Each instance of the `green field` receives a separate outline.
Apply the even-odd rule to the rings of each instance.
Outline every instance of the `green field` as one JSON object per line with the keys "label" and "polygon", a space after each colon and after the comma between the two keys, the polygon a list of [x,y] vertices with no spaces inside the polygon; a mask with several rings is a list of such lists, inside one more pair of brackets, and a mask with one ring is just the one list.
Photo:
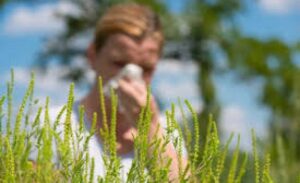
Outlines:
{"label": "green field", "polygon": [[[1,97],[0,104],[1,135],[0,142],[0,182],[80,182],[92,182],[96,179],[100,182],[168,182],[168,171],[170,164],[162,164],[159,156],[164,150],[166,143],[162,144],[160,140],[154,138],[152,142],[147,142],[147,132],[151,119],[151,112],[148,104],[141,112],[138,124],[139,133],[135,140],[135,156],[127,180],[122,180],[120,174],[120,160],[116,152],[116,121],[117,97],[112,91],[111,95],[113,112],[108,126],[101,130],[105,153],[102,157],[105,163],[105,176],[94,178],[95,160],[89,156],[87,149],[88,140],[96,133],[95,126],[97,117],[95,113],[92,127],[88,135],[83,133],[84,125],[83,117],[84,109],[80,107],[80,128],[76,130],[72,129],[72,121],[71,116],[74,100],[74,84],[71,85],[67,102],[54,121],[49,116],[49,97],[44,104],[39,106],[41,102],[34,101],[34,75],[31,80],[16,114],[12,110],[17,107],[12,105],[14,88],[13,73],[12,78],[7,85],[7,94]],[[206,134],[200,134],[201,123],[199,122],[198,115],[188,101],[179,101],[178,105],[183,121],[179,122],[175,120],[175,105],[166,113],[167,125],[165,141],[174,143],[180,158],[182,154],[182,149],[186,148],[188,152],[188,168],[179,167],[180,175],[179,182],[226,182],[230,183],[247,182],[300,182],[300,169],[295,150],[286,145],[286,141],[278,134],[275,143],[265,143],[256,141],[256,133],[252,129],[252,152],[241,152],[240,147],[240,135],[232,134],[225,144],[221,144],[218,132],[217,125],[212,116],[208,117]],[[30,151],[35,148],[39,151],[35,164],[29,161]],[[52,146],[54,142],[58,148],[56,150],[59,157],[59,162],[52,162],[54,154]],[[186,106],[189,110],[193,119],[187,119],[182,111]],[[229,146],[233,138],[237,138],[236,147],[230,150]],[[103,102],[104,96],[102,90],[101,79],[99,79],[100,98]],[[154,148],[152,156],[147,157],[147,148]],[[58,125],[63,125],[63,134],[58,133]],[[178,131],[179,136],[174,135],[173,131]],[[32,108],[38,108],[34,113]],[[102,114],[107,109],[102,108]],[[84,148],[78,148],[82,143]],[[108,118],[103,120],[107,122]]]}

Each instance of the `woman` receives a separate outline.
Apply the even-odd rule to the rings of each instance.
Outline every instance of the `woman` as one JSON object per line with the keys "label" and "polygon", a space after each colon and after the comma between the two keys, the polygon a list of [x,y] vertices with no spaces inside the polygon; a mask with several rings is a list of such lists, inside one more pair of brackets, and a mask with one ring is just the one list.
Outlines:
{"label": "woman", "polygon": [[[103,80],[104,86],[112,78],[118,74],[122,68],[128,64],[135,64],[142,68],[142,80],[145,82],[141,82],[125,77],[117,81],[119,86],[116,90],[118,96],[118,100],[122,105],[122,110],[118,110],[117,115],[117,152],[121,159],[125,161],[129,166],[125,165],[125,174],[127,171],[133,157],[133,134],[137,134],[137,121],[140,110],[146,103],[147,87],[151,82],[163,45],[164,39],[159,19],[156,14],[146,7],[135,4],[122,4],[109,8],[96,25],[95,38],[88,48],[87,52],[88,62],[96,74],[97,79],[100,75]],[[100,110],[98,84],[96,79],[90,92],[80,101],[80,105],[84,106],[87,116],[88,124],[92,121],[93,112],[97,111],[98,115],[97,128],[102,128],[103,126]],[[157,136],[162,137],[164,133],[158,121],[159,111],[155,99],[151,96],[151,109],[153,115],[148,138],[149,140],[153,139],[156,131],[158,129]],[[169,174],[170,180],[176,180],[178,173],[178,158],[175,149],[171,143],[167,145],[166,152],[162,154],[163,159],[171,158],[172,162]],[[97,140],[100,144],[94,143],[93,149],[95,157],[101,155],[96,151],[101,151],[101,136],[97,133]],[[110,110],[111,108],[109,98],[106,102],[107,116],[110,116]],[[147,155],[152,153],[150,148]],[[185,160],[181,163],[185,164]]]}

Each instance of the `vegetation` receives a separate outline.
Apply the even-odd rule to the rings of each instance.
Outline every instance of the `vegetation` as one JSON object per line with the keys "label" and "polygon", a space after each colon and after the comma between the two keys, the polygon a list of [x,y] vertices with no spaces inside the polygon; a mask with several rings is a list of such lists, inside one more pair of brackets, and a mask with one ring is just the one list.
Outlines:
{"label": "vegetation", "polygon": [[[202,125],[206,125],[205,120],[210,113],[214,114],[215,119],[219,120],[219,114],[222,108],[218,100],[218,93],[214,79],[217,76],[228,73],[235,73],[236,79],[242,82],[251,80],[258,81],[259,85],[259,91],[258,102],[267,108],[271,113],[270,122],[270,131],[271,141],[276,142],[276,134],[281,134],[284,141],[299,136],[300,130],[297,120],[299,115],[299,106],[296,101],[299,97],[297,83],[299,68],[296,58],[300,51],[299,40],[291,43],[287,43],[277,38],[261,39],[249,36],[244,34],[237,25],[236,18],[247,10],[247,0],[216,0],[212,1],[206,0],[199,1],[193,0],[178,1],[182,6],[177,12],[171,11],[170,4],[165,1],[153,0],[119,0],[107,1],[103,0],[87,1],[70,1],[83,13],[79,15],[60,15],[66,25],[65,31],[51,37],[45,42],[47,49],[41,52],[40,58],[37,63],[43,68],[47,68],[48,63],[54,60],[63,65],[68,65],[69,73],[64,77],[78,82],[85,81],[85,70],[79,67],[72,66],[74,58],[84,55],[85,47],[77,47],[73,45],[74,40],[91,38],[94,26],[97,20],[104,12],[106,8],[114,4],[122,2],[135,2],[148,5],[161,15],[162,21],[168,25],[165,27],[166,43],[163,57],[168,58],[174,58],[182,60],[192,60],[197,64],[199,72],[198,77],[199,92],[204,108],[200,115],[199,120],[204,120]],[[300,149],[300,143],[294,143],[296,149]],[[201,133],[205,133],[205,127],[200,129]],[[220,59],[224,62],[220,65]]]}
{"label": "vegetation", "polygon": [[[300,103],[299,64],[295,60],[300,48],[300,43],[286,43],[275,38],[262,40],[257,38],[244,35],[235,22],[235,17],[246,10],[246,1],[242,0],[196,0],[186,0],[180,12],[172,12],[168,4],[158,0],[97,0],[91,1],[77,0],[72,2],[83,13],[79,15],[59,15],[64,21],[66,25],[65,31],[47,39],[45,52],[41,52],[40,58],[44,61],[39,62],[42,68],[46,68],[53,59],[63,65],[67,65],[70,71],[66,78],[76,81],[85,81],[84,75],[85,71],[72,65],[73,59],[84,54],[86,48],[74,47],[73,41],[79,39],[90,37],[97,18],[104,12],[106,8],[116,3],[132,1],[148,5],[160,14],[164,22],[169,23],[165,30],[166,38],[166,49],[163,56],[169,58],[190,59],[196,62],[199,68],[198,82],[202,99],[205,108],[202,114],[198,114],[187,101],[182,105],[180,100],[176,111],[174,107],[166,113],[168,124],[166,139],[174,142],[179,154],[185,146],[188,152],[191,174],[188,180],[184,175],[186,171],[181,169],[181,182],[190,182],[194,181],[211,182],[300,182],[300,143],[299,139],[300,129]],[[12,73],[12,79],[7,85],[7,95],[0,97],[0,182],[69,182],[93,182],[95,175],[93,171],[95,162],[88,154],[86,145],[91,137],[96,131],[92,129],[88,135],[82,135],[84,127],[83,123],[84,109],[80,108],[81,128],[77,131],[71,128],[71,110],[74,100],[71,87],[68,101],[55,120],[51,119],[48,113],[50,102],[48,98],[43,106],[39,106],[40,102],[35,101],[33,96],[34,78],[31,82],[17,113],[12,112],[17,108],[13,103],[14,82]],[[251,80],[259,80],[261,87],[259,101],[271,110],[270,137],[266,142],[258,144],[253,133],[253,152],[249,154],[239,150],[239,142],[233,150],[229,149],[232,135],[224,145],[219,140],[217,129],[218,114],[222,107],[217,100],[218,92],[215,88],[214,77],[227,72],[235,72],[237,77],[240,81]],[[132,182],[166,180],[166,174],[168,167],[161,167],[158,163],[161,150],[158,140],[149,144],[145,142],[146,127],[149,122],[150,111],[145,107],[139,122],[140,135],[135,144],[136,157],[128,178],[128,182]],[[112,115],[110,125],[100,131],[104,138],[105,152],[104,156],[107,173],[100,181],[120,181],[119,176],[120,161],[115,152],[114,116]],[[32,149],[38,149],[37,166],[33,167],[28,160]],[[174,117],[177,111],[181,112],[183,117],[182,131]],[[150,146],[156,150],[151,159],[145,158],[145,150]],[[191,120],[185,118],[186,114],[182,113],[184,107],[188,108],[193,116]],[[50,161],[57,152],[61,161],[57,164]],[[58,148],[58,152],[50,151],[54,142]],[[64,133],[60,134],[57,128],[64,124]],[[4,4],[12,1],[0,0],[0,11]],[[173,130],[179,130],[179,137],[172,135]],[[220,58],[225,61],[221,69],[219,62]],[[113,95],[114,108],[117,104],[117,98]],[[207,120],[209,113],[214,114],[215,122],[211,117]],[[36,112],[31,111],[32,107],[39,107]],[[83,149],[73,148],[83,144]],[[108,121],[110,117],[105,117],[102,121]],[[23,0],[30,2],[39,2],[32,0]],[[94,114],[94,122],[98,118]],[[144,167],[148,167],[148,171],[144,171]],[[103,106],[102,113],[106,113]]]}
{"label": "vegetation", "polygon": [[[247,10],[246,0],[218,0],[210,1],[206,0],[200,1],[191,0],[177,1],[183,6],[178,11],[173,12],[170,7],[171,5],[165,1],[153,0],[118,0],[108,1],[104,0],[86,1],[74,1],[70,0],[82,13],[78,15],[58,15],[64,20],[66,27],[65,31],[50,37],[46,40],[47,49],[42,51],[37,64],[47,68],[48,63],[52,62],[54,57],[61,65],[68,65],[70,70],[66,77],[75,81],[84,81],[85,71],[81,68],[72,66],[72,62],[74,58],[84,55],[86,47],[82,47],[74,46],[73,41],[79,39],[90,39],[93,34],[93,30],[97,20],[104,12],[109,7],[117,3],[128,2],[135,2],[147,5],[154,9],[161,16],[163,23],[168,24],[165,26],[166,46],[163,56],[169,58],[178,58],[182,60],[190,59],[197,63],[199,70],[198,82],[202,100],[205,108],[202,114],[206,117],[209,113],[213,113],[217,119],[221,107],[217,99],[218,93],[215,88],[214,76],[229,72],[235,72],[241,81],[259,79],[261,82],[261,91],[260,102],[270,109],[274,117],[280,119],[285,118],[289,121],[296,114],[288,108],[295,106],[293,102],[295,98],[294,76],[298,74],[298,68],[294,57],[299,51],[299,45],[295,39],[295,43],[287,43],[281,40],[274,38],[262,40],[258,38],[245,35],[236,24],[236,18]],[[221,59],[224,63],[220,64]]]}
{"label": "vegetation", "polygon": [[[74,97],[73,90],[75,85],[71,85],[67,102],[53,121],[49,115],[49,98],[47,98],[44,106],[40,106],[34,114],[31,109],[39,103],[34,100],[34,77],[33,75],[17,113],[13,114],[12,98],[14,85],[12,72],[12,79],[7,85],[7,94],[0,99],[0,124],[6,124],[4,129],[1,125],[0,142],[0,182],[96,182],[125,182],[120,176],[121,161],[116,152],[116,124],[117,96],[111,90],[112,104],[112,114],[108,126],[108,118],[105,114],[103,119],[107,124],[99,131],[103,138],[104,150],[103,159],[106,172],[103,177],[93,177],[96,175],[94,171],[95,161],[88,153],[88,143],[90,139],[96,132],[95,125],[98,116],[94,115],[93,124],[88,134],[84,133],[84,109],[80,106],[79,129],[72,128],[72,121],[71,114],[73,109]],[[179,178],[180,182],[248,182],[276,182],[271,173],[271,159],[268,152],[263,158],[258,150],[256,137],[253,130],[253,155],[239,151],[240,137],[238,136],[236,145],[233,151],[228,148],[233,138],[232,134],[225,144],[220,143],[216,124],[211,116],[208,121],[208,126],[205,139],[199,132],[201,125],[197,114],[188,101],[184,101],[186,106],[192,114],[194,126],[193,130],[187,127],[185,115],[182,130],[175,118],[175,104],[170,111],[166,111],[167,123],[165,141],[173,143],[180,157],[184,156],[181,149],[186,148],[188,152],[188,168],[179,167],[180,174]],[[138,135],[135,139],[134,146],[135,156],[126,182],[168,182],[168,175],[169,164],[161,164],[159,155],[163,152],[166,143],[162,143],[160,139],[155,139],[151,142],[147,142],[147,132],[151,119],[151,112],[149,106],[149,96],[147,97],[148,105],[142,109],[138,123]],[[35,164],[29,161],[31,151],[37,149],[37,155]],[[99,79],[100,103],[104,98],[101,79]],[[152,156],[148,157],[146,152],[148,148],[154,148]],[[53,161],[54,153],[58,154],[59,161]],[[299,175],[299,167],[293,179],[296,183],[296,175]],[[57,152],[52,148],[53,142],[57,148]],[[289,154],[282,154],[281,158],[286,158]],[[179,109],[183,112],[183,107],[180,102]],[[103,104],[101,112],[106,113]],[[172,132],[177,130],[179,132],[177,136]],[[204,146],[199,145],[204,138]],[[60,125],[64,131],[58,131]],[[6,102],[8,107],[3,108]]]}

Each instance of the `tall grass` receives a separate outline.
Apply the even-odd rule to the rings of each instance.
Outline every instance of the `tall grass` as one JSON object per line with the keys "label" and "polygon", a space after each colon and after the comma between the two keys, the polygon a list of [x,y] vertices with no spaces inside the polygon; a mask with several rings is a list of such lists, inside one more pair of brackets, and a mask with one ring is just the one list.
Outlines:
{"label": "tall grass", "polygon": [[[103,93],[102,80],[99,78],[99,90],[103,128],[96,130],[97,112],[93,116],[92,126],[89,132],[85,134],[84,108],[79,106],[79,128],[73,128],[72,114],[74,103],[74,84],[71,84],[67,102],[53,120],[49,113],[50,100],[48,97],[43,106],[39,106],[34,100],[34,79],[33,75],[16,115],[12,114],[13,104],[14,76],[12,71],[11,80],[7,85],[7,93],[0,97],[0,133],[0,181],[9,183],[18,182],[93,182],[101,182],[169,182],[168,175],[172,159],[163,159],[161,155],[165,150],[168,143],[173,143],[180,159],[185,156],[183,149],[187,149],[188,167],[179,164],[179,182],[221,182],[236,183],[249,181],[244,175],[253,174],[249,182],[273,182],[271,171],[271,160],[270,155],[266,153],[264,160],[257,150],[256,137],[253,130],[253,151],[252,155],[240,151],[240,136],[237,137],[237,143],[233,151],[229,149],[233,137],[233,133],[225,144],[220,143],[217,126],[212,116],[208,117],[206,134],[199,134],[201,126],[199,122],[198,115],[189,102],[185,101],[183,106],[181,101],[177,102],[183,119],[182,128],[175,118],[177,111],[175,105],[166,113],[167,125],[163,139],[159,138],[148,140],[148,135],[152,114],[150,107],[150,94],[147,98],[147,105],[141,111],[137,126],[138,133],[134,140],[134,159],[127,176],[127,180],[123,180],[120,173],[122,165],[116,149],[116,132],[118,101],[116,94],[111,90],[111,114],[109,122],[104,103],[105,98]],[[92,136],[99,133],[102,137],[104,150],[103,157],[104,166],[106,171],[104,177],[96,177],[95,166],[95,160],[90,157],[88,149],[89,142]],[[192,118],[192,126],[186,117],[187,115],[183,112],[185,107],[190,111]],[[34,163],[30,160],[31,151],[37,151],[37,157]],[[147,153],[151,147],[151,156]],[[32,107],[38,108],[33,112]],[[299,181],[300,176],[294,179]],[[5,131],[1,127],[6,127]],[[5,111],[5,102],[7,105]]]}

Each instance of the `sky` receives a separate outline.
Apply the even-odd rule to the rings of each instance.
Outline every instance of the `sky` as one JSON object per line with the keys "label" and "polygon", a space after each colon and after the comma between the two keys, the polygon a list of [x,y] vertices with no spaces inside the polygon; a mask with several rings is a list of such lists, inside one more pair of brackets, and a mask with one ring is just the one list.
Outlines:
{"label": "sky", "polygon": [[[55,3],[40,3],[38,4],[10,3],[3,7],[0,14],[0,95],[4,94],[6,83],[9,78],[9,70],[14,67],[16,78],[16,100],[20,99],[23,94],[30,77],[30,69],[34,62],[40,50],[43,49],[43,41],[45,37],[59,32],[64,29],[64,24],[56,17],[54,12],[58,12],[70,14],[77,13],[76,8],[70,3],[63,1],[58,1]],[[236,78],[229,74],[224,76],[215,78],[218,90],[220,94],[219,98],[223,107],[221,118],[221,128],[227,132],[232,131],[244,134],[247,141],[244,145],[245,147],[251,145],[249,139],[249,129],[254,127],[262,137],[265,136],[267,121],[269,114],[268,110],[258,104],[257,99],[259,95],[258,89],[259,85],[256,81],[251,81],[244,83],[237,82]],[[281,39],[288,43],[293,43],[300,40],[300,0],[247,0],[246,10],[236,17],[236,22],[244,34],[262,39],[266,39],[274,37]],[[168,108],[171,102],[176,102],[178,97],[190,100],[197,110],[201,110],[202,106],[199,95],[196,83],[197,67],[191,62],[185,62],[185,65],[177,61],[166,60],[159,65],[153,84],[153,90],[164,100],[165,108]],[[44,76],[37,75],[36,95],[42,99],[46,94],[55,99],[54,104],[66,101],[66,97],[68,88],[68,83],[57,79],[64,72],[58,69],[53,69]],[[182,5],[183,1],[173,0],[168,0],[173,10],[178,11]],[[85,91],[77,89],[76,93],[79,97],[84,95]]]}

